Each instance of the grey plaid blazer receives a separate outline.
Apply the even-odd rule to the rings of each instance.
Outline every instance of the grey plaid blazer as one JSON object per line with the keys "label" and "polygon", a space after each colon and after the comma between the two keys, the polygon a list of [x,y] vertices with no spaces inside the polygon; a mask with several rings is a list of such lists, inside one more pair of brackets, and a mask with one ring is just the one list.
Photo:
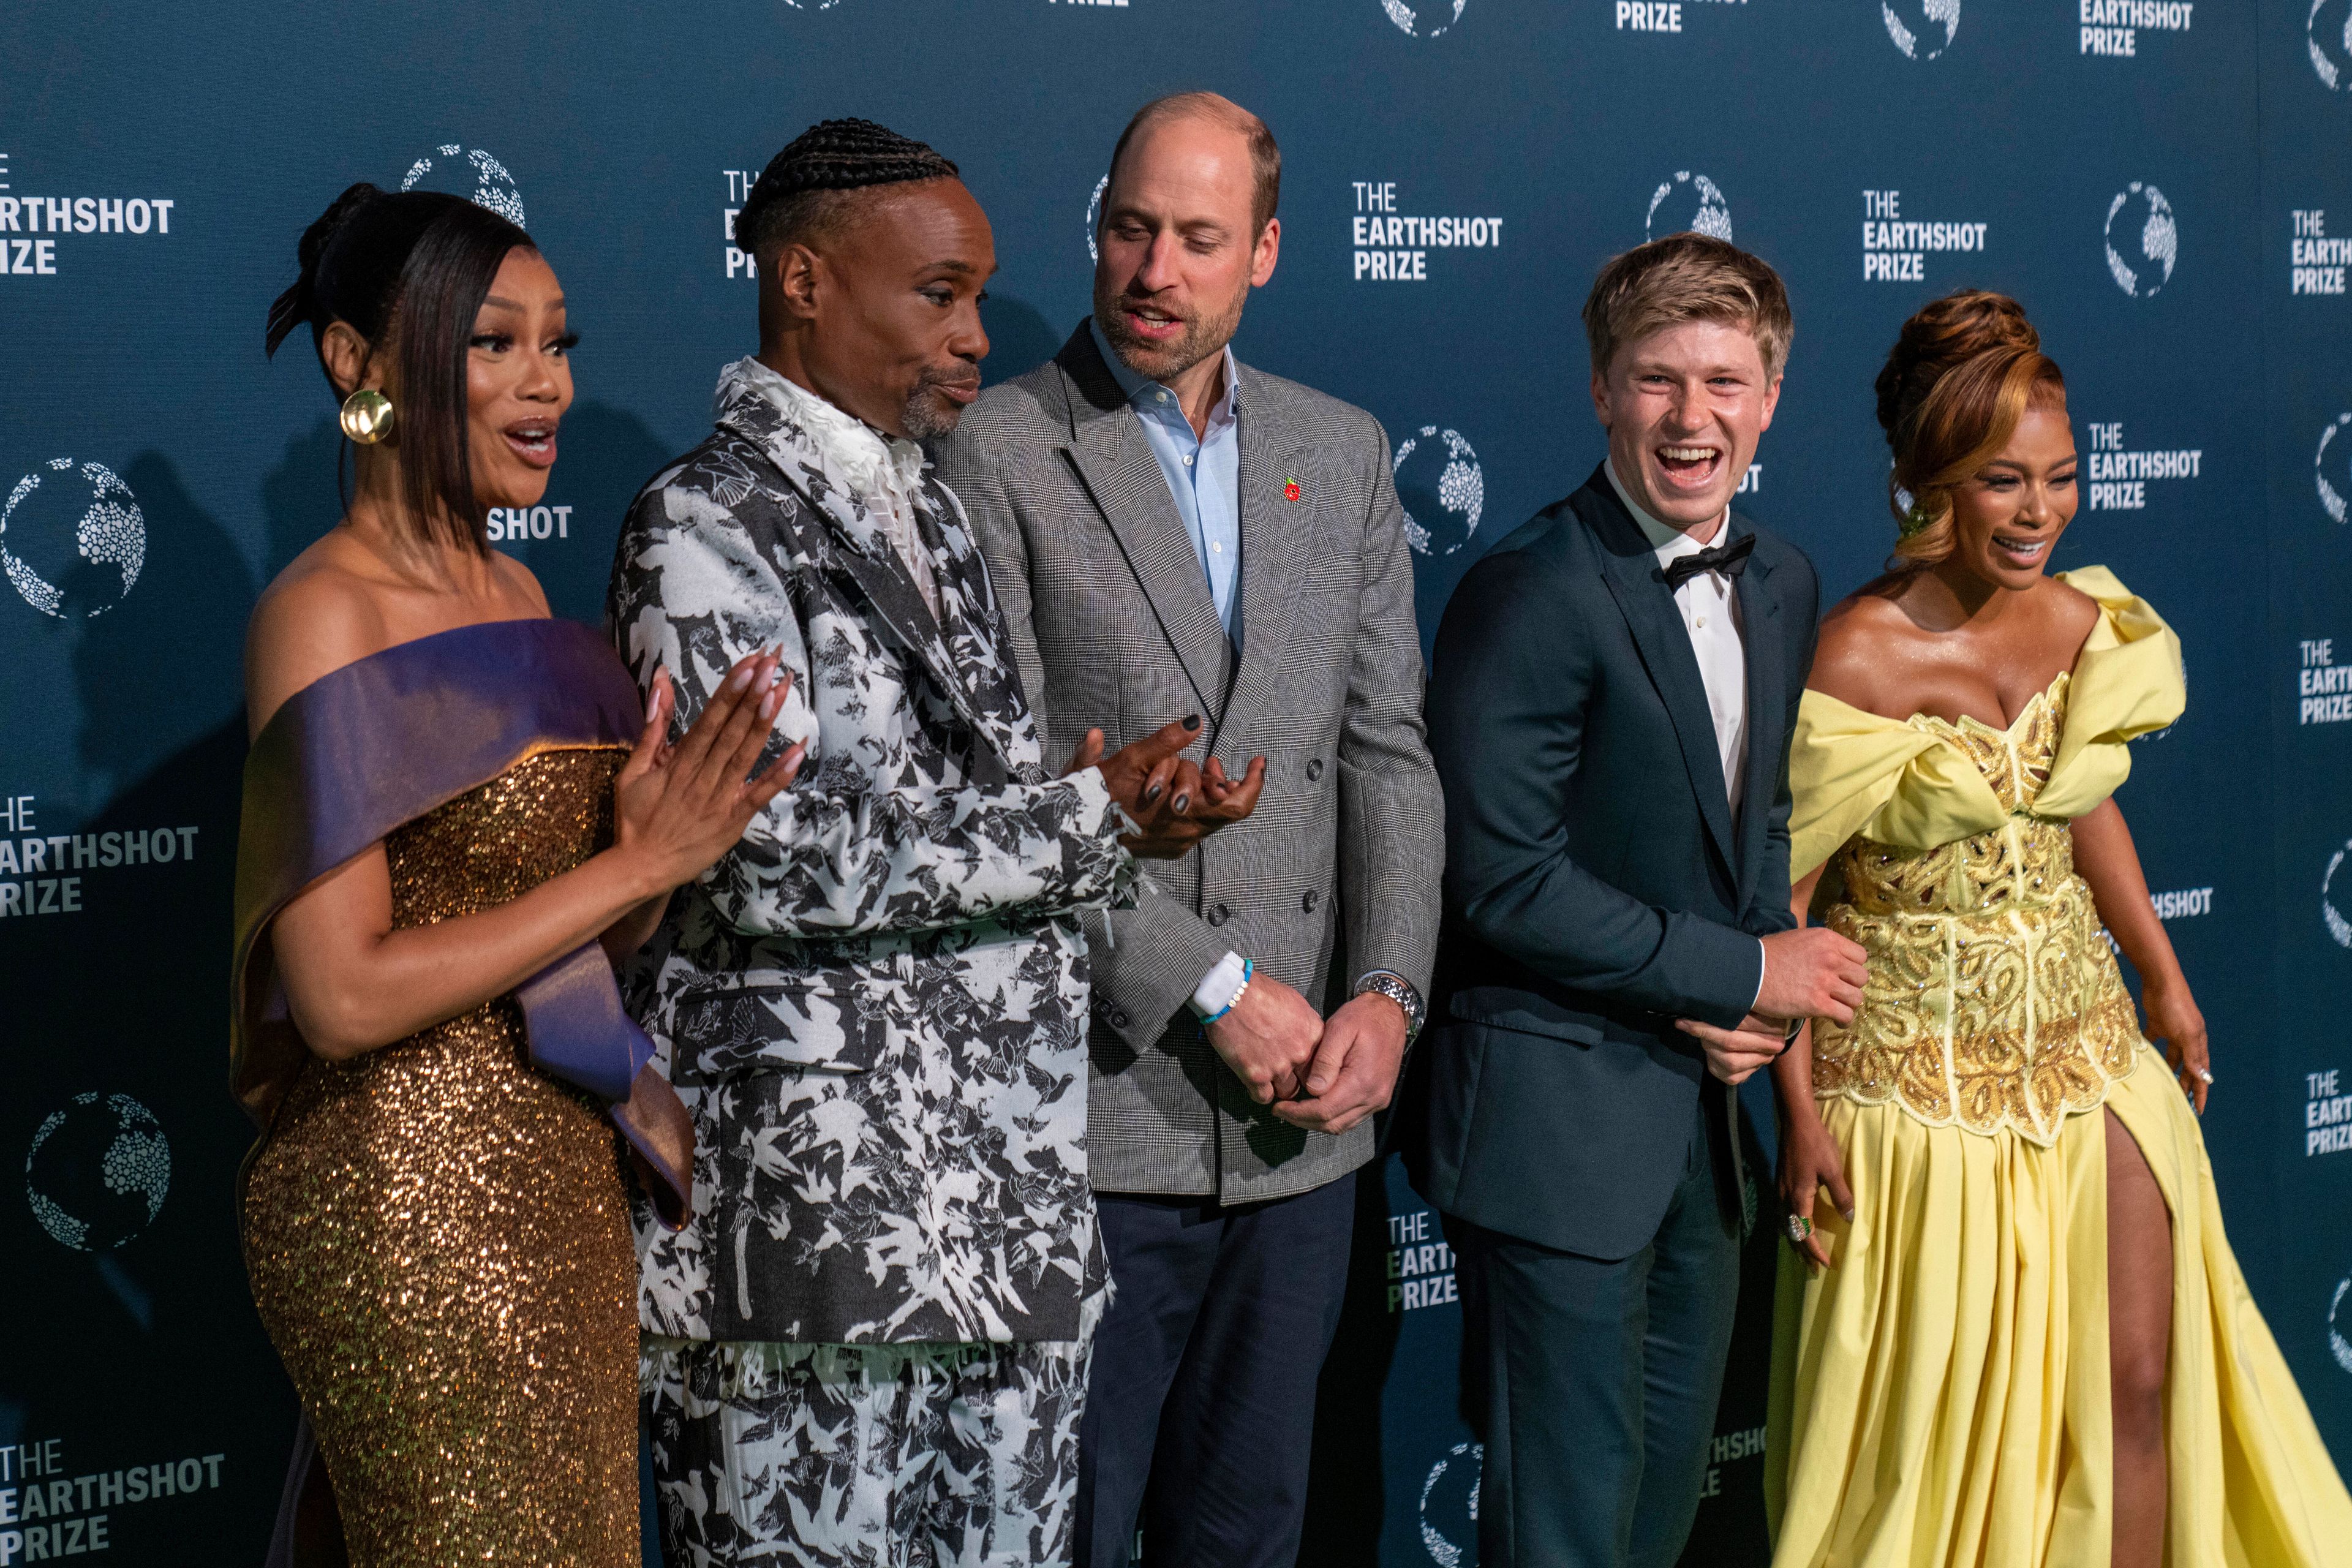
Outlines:
{"label": "grey plaid blazer", "polygon": [[1444,807],[1422,721],[1423,680],[1411,568],[1384,431],[1365,411],[1244,366],[1239,374],[1242,652],[1237,669],[1201,565],[1142,430],[1082,324],[1053,363],[986,392],[936,455],[939,476],[963,501],[1008,625],[1011,647],[1053,763],[1098,725],[1114,749],[1191,712],[1205,717],[1194,760],[1214,753],[1234,774],[1262,752],[1268,779],[1255,813],[1180,861],[1150,863],[1150,887],[1135,908],[1086,917],[1092,973],[1087,1153],[1097,1190],[1260,1200],[1311,1190],[1365,1163],[1376,1147],[1370,1121],[1338,1138],[1297,1130],[1258,1107],[1209,1045],[1186,1002],[1206,972],[1232,949],[1327,1011],[1327,977],[1388,969],[1427,989],[1439,922]]}

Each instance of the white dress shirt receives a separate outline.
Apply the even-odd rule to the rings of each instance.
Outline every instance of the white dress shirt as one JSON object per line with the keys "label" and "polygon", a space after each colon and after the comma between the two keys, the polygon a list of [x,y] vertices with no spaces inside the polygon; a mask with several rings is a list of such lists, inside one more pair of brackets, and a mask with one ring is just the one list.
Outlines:
{"label": "white dress shirt", "polygon": [[[1719,571],[1707,571],[1685,579],[1673,594],[1698,666],[1711,713],[1727,800],[1735,816],[1741,805],[1748,742],[1748,709],[1743,626],[1734,580]],[[1721,542],[1728,509],[1705,542],[1655,520],[1635,502],[1611,466],[1606,469],[1612,487],[1653,548],[1660,565],[1698,552],[1710,542]]]}
{"label": "white dress shirt", "polygon": [[[1689,637],[1709,706],[1728,802],[1735,819],[1741,805],[1748,743],[1748,710],[1743,620],[1733,579],[1717,570],[1689,576],[1673,594]],[[1702,551],[1707,544],[1654,518],[1634,500],[1613,469],[1613,461],[1603,465],[1611,485],[1653,549],[1660,565]],[[1728,507],[1709,535],[1711,542],[1721,542],[1729,517]],[[1759,963],[1758,995],[1761,994],[1763,966]]]}

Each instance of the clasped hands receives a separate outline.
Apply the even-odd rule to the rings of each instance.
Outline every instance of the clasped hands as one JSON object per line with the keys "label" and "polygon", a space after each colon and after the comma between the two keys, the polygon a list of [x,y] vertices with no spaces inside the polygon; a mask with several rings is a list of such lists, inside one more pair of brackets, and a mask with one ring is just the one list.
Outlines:
{"label": "clasped hands", "polygon": [[1274,1116],[1307,1131],[1341,1134],[1390,1104],[1404,1052],[1408,1026],[1403,1010],[1392,998],[1373,991],[1358,995],[1324,1020],[1298,992],[1260,971],[1230,1010],[1203,1029],[1211,1044],[1259,1104],[1271,1106]]}
{"label": "clasped hands", "polygon": [[1859,944],[1826,928],[1815,926],[1778,932],[1763,937],[1764,967],[1760,989],[1750,1011],[1737,1026],[1728,1029],[1690,1019],[1677,1019],[1677,1026],[1698,1040],[1715,1077],[1736,1086],[1779,1057],[1792,1036],[1789,1023],[1820,1016],[1848,1026],[1862,1001],[1867,957]]}

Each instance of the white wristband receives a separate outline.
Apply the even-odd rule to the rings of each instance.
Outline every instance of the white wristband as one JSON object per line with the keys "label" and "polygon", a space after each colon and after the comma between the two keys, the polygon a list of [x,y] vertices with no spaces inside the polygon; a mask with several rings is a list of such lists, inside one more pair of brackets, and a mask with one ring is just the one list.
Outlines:
{"label": "white wristband", "polygon": [[1245,979],[1245,964],[1241,955],[1229,951],[1207,973],[1192,994],[1191,1005],[1200,1017],[1206,1018],[1222,1012],[1235,999]]}

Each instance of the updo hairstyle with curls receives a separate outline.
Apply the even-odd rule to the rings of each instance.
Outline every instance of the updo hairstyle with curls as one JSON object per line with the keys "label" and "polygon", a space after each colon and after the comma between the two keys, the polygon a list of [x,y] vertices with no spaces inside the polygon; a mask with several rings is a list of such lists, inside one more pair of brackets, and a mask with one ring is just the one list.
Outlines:
{"label": "updo hairstyle with curls", "polygon": [[[323,339],[335,321],[346,322],[367,342],[370,362],[390,355],[395,402],[391,438],[407,522],[422,542],[439,541],[488,553],[487,511],[472,483],[468,435],[467,359],[478,314],[506,257],[514,249],[537,250],[525,230],[463,197],[431,192],[387,193],[362,182],[348,188],[304,231],[298,247],[299,278],[269,308],[265,343],[270,356],[297,327],[308,323],[324,372]],[[338,447],[339,492],[343,447]]]}
{"label": "updo hairstyle with curls", "polygon": [[1890,509],[1901,526],[1890,569],[1927,566],[1948,557],[1954,547],[1952,512],[1954,492],[2007,445],[2029,408],[2064,409],[2064,383],[2059,366],[2041,352],[2039,336],[2015,299],[1990,290],[1959,290],[1927,304],[1906,321],[1875,383],[1877,416],[1895,457],[1889,481]]}

